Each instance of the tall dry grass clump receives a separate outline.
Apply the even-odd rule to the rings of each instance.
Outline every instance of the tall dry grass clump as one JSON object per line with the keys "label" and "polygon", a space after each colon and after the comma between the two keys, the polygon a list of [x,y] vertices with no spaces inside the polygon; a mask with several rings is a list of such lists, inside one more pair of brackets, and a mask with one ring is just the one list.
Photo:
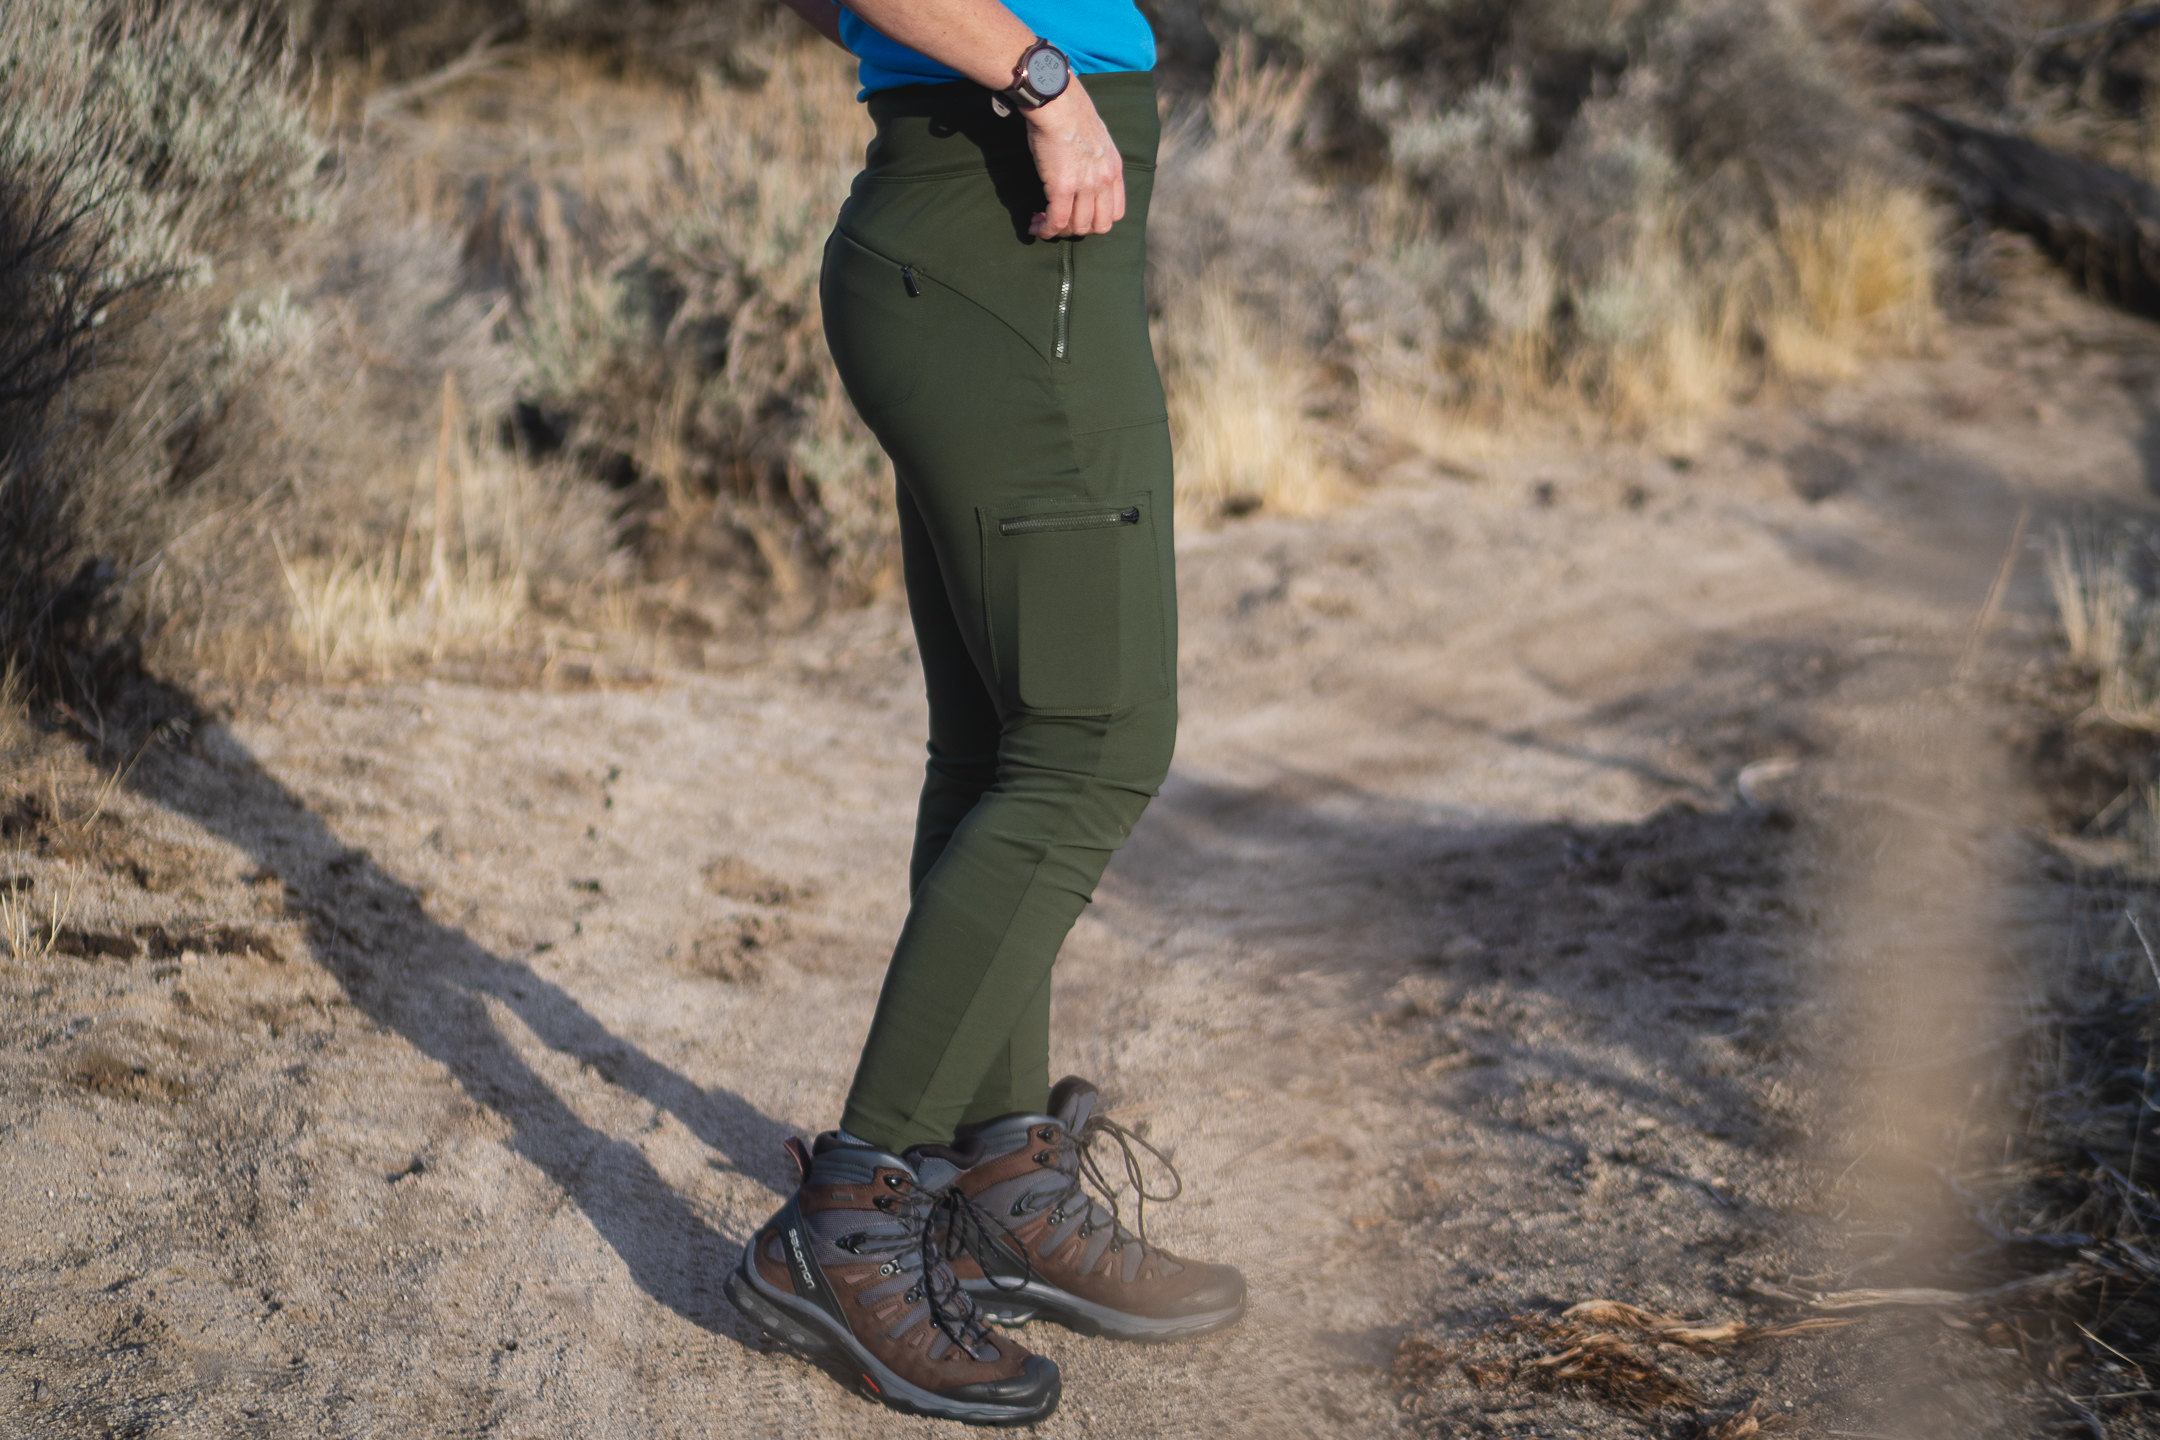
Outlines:
{"label": "tall dry grass clump", "polygon": [[1178,512],[1187,522],[1260,510],[1303,515],[1321,507],[1342,488],[1337,459],[1322,445],[1319,413],[1329,401],[1317,360],[1336,324],[1324,281],[1350,240],[1325,191],[1300,165],[1295,150],[1312,94],[1311,79],[1284,66],[1261,64],[1248,46],[1225,58],[1205,108],[1187,108],[1166,125],[1153,205],[1151,294],[1174,440]]}
{"label": "tall dry grass clump", "polygon": [[2160,601],[2147,592],[2150,580],[2141,575],[2139,554],[2125,536],[2110,534],[2092,525],[2060,526],[2046,538],[2043,554],[2044,571],[2070,660],[2091,674],[2095,688],[2094,708],[2099,715],[2120,726],[2160,734]]}

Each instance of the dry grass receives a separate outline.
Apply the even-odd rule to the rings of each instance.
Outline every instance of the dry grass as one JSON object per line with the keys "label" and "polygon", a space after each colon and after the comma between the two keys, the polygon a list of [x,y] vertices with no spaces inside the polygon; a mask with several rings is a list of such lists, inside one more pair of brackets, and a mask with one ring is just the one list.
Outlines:
{"label": "dry grass", "polygon": [[[1497,429],[1531,414],[1575,418],[1630,433],[1683,427],[1770,383],[1850,378],[1872,357],[1921,349],[1937,329],[1935,216],[1917,191],[1864,180],[1819,202],[1793,205],[1738,258],[1708,265],[1692,250],[1687,217],[1676,203],[1659,202],[1634,216],[1630,239],[1589,272],[1570,268],[1566,255],[1576,237],[1532,220],[1520,234],[1492,233],[1478,243],[1475,268],[1455,270],[1477,302],[1460,338],[1430,334],[1391,358],[1374,391],[1422,393],[1459,416]],[[1399,229],[1384,253],[1400,266],[1436,246],[1416,212],[1393,207]]]}
{"label": "dry grass", "polygon": [[454,378],[445,372],[437,452],[416,470],[404,523],[394,541],[371,548],[363,535],[326,555],[279,558],[291,596],[291,635],[311,672],[321,678],[380,677],[412,663],[431,663],[509,643],[528,607],[532,579],[527,564],[524,520],[533,487],[527,468],[515,455],[494,454],[481,461],[461,421]]}
{"label": "dry grass", "polygon": [[524,366],[520,397],[556,431],[545,440],[623,494],[632,544],[648,580],[694,579],[753,598],[863,597],[891,582],[890,468],[848,406],[824,350],[816,290],[823,240],[860,158],[868,128],[843,55],[767,40],[765,85],[751,90],[708,77],[690,90],[656,89],[562,57],[475,81],[385,125],[416,205],[465,230],[467,247],[508,290]]}
{"label": "dry grass", "polygon": [[12,770],[27,751],[31,739],[29,710],[30,688],[22,666],[12,658],[0,661],[0,772]]}
{"label": "dry grass", "polygon": [[[1449,1391],[1465,1385],[1475,1390],[1571,1391],[1646,1423],[1668,1410],[1694,1417],[1703,1433],[1729,1424],[1728,1435],[1750,1435],[1791,1423],[1785,1416],[1770,1424],[1751,1406],[1713,1420],[1701,1414],[1714,1406],[1697,1381],[1672,1370],[1659,1352],[1673,1349],[1697,1357],[1713,1357],[1763,1343],[1844,1328],[1851,1320],[1822,1317],[1758,1324],[1735,1320],[1714,1323],[1694,1322],[1605,1298],[1582,1302],[1554,1315],[1520,1314],[1450,1345],[1413,1333],[1400,1342],[1390,1374],[1414,1416],[1442,1414]],[[1757,1421],[1754,1429],[1744,1428],[1749,1415]]]}
{"label": "dry grass", "polygon": [[34,890],[17,888],[24,878],[11,875],[0,876],[0,944],[4,944],[10,957],[21,962],[48,959],[60,948],[69,932],[80,893],[80,872],[69,870],[69,887],[64,894],[38,899]]}
{"label": "dry grass", "polygon": [[1325,508],[1348,488],[1320,442],[1321,425],[1306,413],[1311,402],[1311,366],[1288,342],[1264,343],[1258,332],[1262,324],[1221,287],[1208,287],[1179,307],[1176,331],[1163,347],[1174,357],[1165,374],[1176,463],[1176,503],[1180,523],[1197,523],[1264,510],[1272,514],[1311,515]]}
{"label": "dry grass", "polygon": [[2140,584],[2137,557],[2126,537],[2110,537],[2093,526],[2064,526],[2047,536],[2043,553],[2044,569],[2070,660],[2090,672],[2094,685],[2093,712],[2114,724],[2140,731],[2160,733],[2160,610]]}
{"label": "dry grass", "polygon": [[1776,372],[1799,379],[1850,378],[1871,353],[1921,350],[1940,324],[1935,292],[1936,219],[1915,190],[1863,182],[1817,205],[1801,207],[1782,220],[1776,236],[1783,282],[1772,287],[1773,300],[1758,323]]}

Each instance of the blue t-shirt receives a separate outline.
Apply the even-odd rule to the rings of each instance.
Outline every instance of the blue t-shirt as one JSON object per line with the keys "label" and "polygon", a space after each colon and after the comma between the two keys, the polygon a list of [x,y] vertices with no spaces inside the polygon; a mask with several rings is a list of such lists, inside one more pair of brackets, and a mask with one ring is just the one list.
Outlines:
{"label": "blue t-shirt", "polygon": [[[1131,0],[1005,0],[1017,17],[1066,54],[1080,74],[1151,70],[1157,58],[1153,30]],[[947,82],[962,78],[957,72],[881,34],[844,6],[839,17],[841,35],[848,49],[859,57],[860,99],[874,91],[907,84]]]}

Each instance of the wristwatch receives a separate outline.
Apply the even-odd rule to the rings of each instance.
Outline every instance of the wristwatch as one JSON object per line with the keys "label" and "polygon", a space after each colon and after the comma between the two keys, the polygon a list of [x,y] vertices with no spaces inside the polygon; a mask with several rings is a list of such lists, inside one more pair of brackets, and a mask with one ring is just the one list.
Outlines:
{"label": "wristwatch", "polygon": [[1014,69],[1014,84],[1005,90],[992,93],[993,108],[1001,115],[1008,115],[1015,110],[1034,110],[1058,98],[1069,86],[1072,74],[1070,59],[1047,40],[1038,39],[1023,52]]}

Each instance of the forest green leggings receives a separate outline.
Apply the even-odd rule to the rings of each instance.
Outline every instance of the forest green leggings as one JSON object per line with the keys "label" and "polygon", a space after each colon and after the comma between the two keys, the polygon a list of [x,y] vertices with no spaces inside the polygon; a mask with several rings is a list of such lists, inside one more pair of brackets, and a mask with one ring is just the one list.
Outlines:
{"label": "forest green leggings", "polygon": [[911,869],[912,900],[841,1122],[851,1134],[893,1150],[951,1139],[956,1126],[1047,1104],[1050,971],[1064,938],[1168,769],[1175,734],[1175,625],[1170,452],[1164,399],[1148,336],[1144,297],[1145,225],[1159,130],[1151,75],[1089,75],[1084,83],[1123,152],[1129,211],[1107,236],[1038,242],[1026,230],[1043,199],[1020,119],[996,116],[986,91],[968,82],[882,90],[868,101],[877,132],[826,249],[821,289],[827,340],[850,397],[895,464],[905,581],[930,698],[929,757]]}

